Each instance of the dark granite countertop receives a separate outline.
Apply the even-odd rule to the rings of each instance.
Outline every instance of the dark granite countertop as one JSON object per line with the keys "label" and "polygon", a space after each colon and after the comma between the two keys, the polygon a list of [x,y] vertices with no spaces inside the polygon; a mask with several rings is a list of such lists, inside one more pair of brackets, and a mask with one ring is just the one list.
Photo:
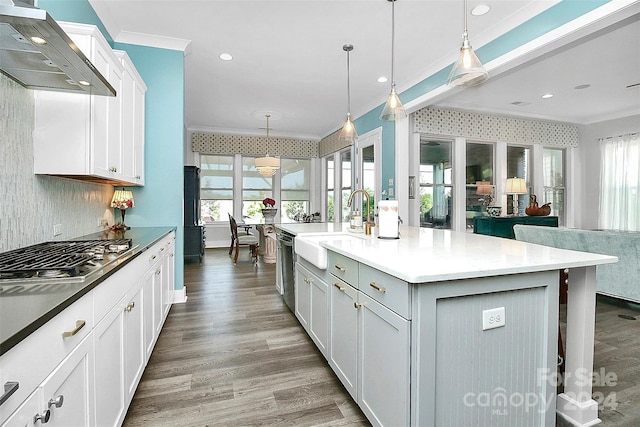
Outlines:
{"label": "dark granite countertop", "polygon": [[117,271],[122,268],[165,236],[176,229],[174,227],[135,227],[123,233],[103,232],[94,233],[68,240],[116,239],[127,238],[132,239],[132,250],[114,263],[107,266],[99,273],[92,275],[83,282],[60,282],[62,286],[54,287],[48,286],[46,291],[32,294],[0,294],[0,355],[4,354],[43,325]]}

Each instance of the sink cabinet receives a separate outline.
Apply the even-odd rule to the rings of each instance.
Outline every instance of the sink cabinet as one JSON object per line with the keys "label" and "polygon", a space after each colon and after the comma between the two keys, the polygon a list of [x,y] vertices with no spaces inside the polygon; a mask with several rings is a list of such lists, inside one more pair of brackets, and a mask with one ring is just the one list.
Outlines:
{"label": "sink cabinet", "polygon": [[[410,410],[410,320],[399,315],[383,303],[406,308],[403,312],[408,316],[410,303],[409,287],[407,283],[336,253],[328,251],[328,264],[332,272],[331,285],[329,363],[338,377],[373,425],[408,425]],[[334,271],[349,282],[335,275]]]}
{"label": "sink cabinet", "polygon": [[326,358],[328,354],[328,342],[329,320],[328,316],[329,300],[329,288],[327,283],[317,274],[310,272],[314,267],[308,264],[303,265],[303,261],[299,261],[296,265],[295,290],[295,315],[312,339],[318,348]]}

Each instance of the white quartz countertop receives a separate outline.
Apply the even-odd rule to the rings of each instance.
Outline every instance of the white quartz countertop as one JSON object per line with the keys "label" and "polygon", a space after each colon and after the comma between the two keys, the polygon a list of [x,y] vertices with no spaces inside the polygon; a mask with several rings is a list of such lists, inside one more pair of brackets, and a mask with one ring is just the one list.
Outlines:
{"label": "white quartz countertop", "polygon": [[327,239],[319,241],[320,245],[330,250],[346,256],[411,283],[433,282],[512,274],[589,266],[616,262],[618,257],[566,250],[501,238],[447,230],[400,226],[400,239],[389,240],[377,238],[375,227],[373,235],[368,236],[361,233],[350,233],[347,226],[322,223],[282,224],[277,227],[299,236],[327,233]]}

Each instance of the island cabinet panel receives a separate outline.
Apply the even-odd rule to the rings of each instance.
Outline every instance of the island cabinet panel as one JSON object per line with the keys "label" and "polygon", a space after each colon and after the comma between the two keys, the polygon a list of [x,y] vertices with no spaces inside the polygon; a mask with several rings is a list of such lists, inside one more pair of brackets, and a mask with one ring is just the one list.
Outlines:
{"label": "island cabinet panel", "polygon": [[304,265],[299,261],[296,265],[295,290],[295,314],[298,319],[323,355],[327,358],[328,354],[329,340],[328,336],[329,328],[329,297],[328,284],[319,276],[322,274],[319,270],[316,275],[311,270],[317,270],[314,266],[308,264]]}
{"label": "island cabinet panel", "polygon": [[[522,425],[537,426],[555,425],[555,412],[546,408],[556,408],[556,387],[552,379],[556,372],[558,313],[558,273],[552,271],[416,285],[414,291],[412,346],[412,425],[481,425],[504,426]],[[504,326],[488,329],[483,327],[483,311],[504,308]]]}
{"label": "island cabinet panel", "polygon": [[364,294],[359,293],[361,331],[360,336],[359,381],[359,399],[361,408],[373,424],[384,426],[408,426],[409,422],[410,337],[410,321],[403,318]]}
{"label": "island cabinet panel", "polygon": [[409,425],[410,407],[410,320],[399,315],[385,303],[391,304],[398,311],[408,314],[410,303],[409,285],[405,282],[329,250],[328,257],[331,286],[329,363],[351,395],[374,426],[394,426]]}
{"label": "island cabinet panel", "polygon": [[358,401],[357,387],[358,365],[358,311],[354,308],[358,300],[358,291],[340,279],[334,277],[331,282],[330,291],[330,329],[329,364],[354,400]]}

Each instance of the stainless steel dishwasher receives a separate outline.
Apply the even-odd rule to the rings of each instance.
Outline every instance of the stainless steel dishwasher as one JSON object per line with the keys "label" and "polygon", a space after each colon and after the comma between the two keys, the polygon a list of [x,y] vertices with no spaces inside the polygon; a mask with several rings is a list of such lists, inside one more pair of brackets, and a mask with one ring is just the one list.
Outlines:
{"label": "stainless steel dishwasher", "polygon": [[282,288],[283,300],[293,313],[295,309],[295,292],[294,288],[295,276],[294,243],[295,235],[279,230],[277,234],[278,254],[281,265],[282,283]]}

